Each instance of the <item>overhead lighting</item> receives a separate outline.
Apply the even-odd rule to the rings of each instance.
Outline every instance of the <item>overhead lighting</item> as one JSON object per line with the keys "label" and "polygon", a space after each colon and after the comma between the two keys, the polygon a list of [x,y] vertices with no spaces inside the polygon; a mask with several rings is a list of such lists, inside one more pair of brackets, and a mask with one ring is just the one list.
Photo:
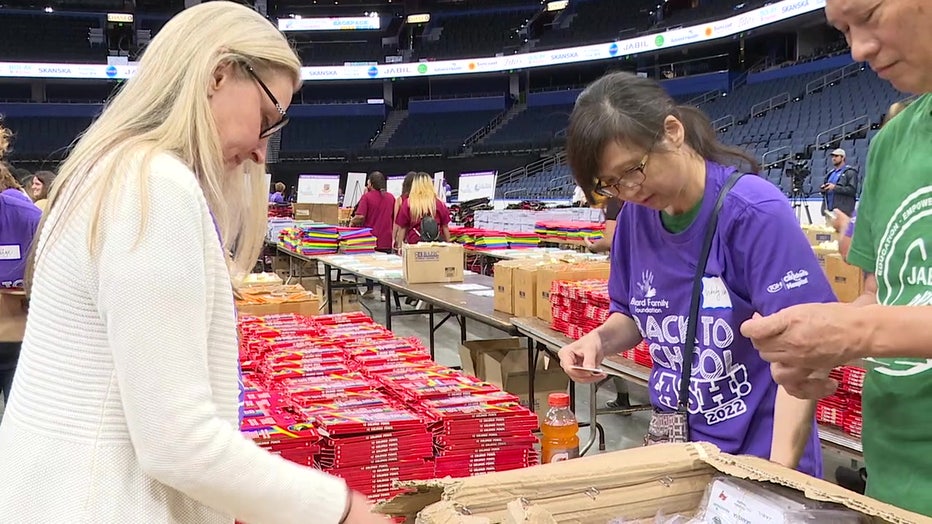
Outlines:
{"label": "overhead lighting", "polygon": [[568,0],[555,0],[547,3],[546,8],[547,12],[558,11],[565,9],[568,5]]}
{"label": "overhead lighting", "polygon": [[54,9],[50,6],[48,6],[43,10],[47,13],[53,13],[54,11]]}

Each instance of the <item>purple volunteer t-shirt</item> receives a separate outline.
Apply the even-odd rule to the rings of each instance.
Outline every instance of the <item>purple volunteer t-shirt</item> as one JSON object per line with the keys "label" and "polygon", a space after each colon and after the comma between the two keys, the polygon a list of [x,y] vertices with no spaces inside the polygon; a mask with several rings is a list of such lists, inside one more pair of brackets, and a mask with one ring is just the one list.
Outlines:
{"label": "purple volunteer t-shirt", "polygon": [[[742,178],[724,200],[704,279],[692,373],[689,423],[691,440],[711,442],[727,453],[770,457],[776,387],[767,364],[740,331],[740,325],[755,312],[768,315],[795,304],[836,300],[785,196],[773,185],[760,177],[749,175]],[[618,218],[611,258],[612,266],[609,287],[613,311],[633,317],[649,346],[654,365],[648,382],[652,406],[661,411],[676,410],[693,278],[706,227],[721,188],[734,169],[708,162],[705,194],[698,216],[687,229],[676,235],[665,230],[658,212],[638,205],[625,205]],[[798,469],[821,479],[821,451],[814,419],[813,430]]]}
{"label": "purple volunteer t-shirt", "polygon": [[27,255],[36,233],[41,216],[41,210],[35,206],[28,196],[18,190],[11,189],[0,192],[0,287],[9,288],[17,288],[22,287]]}

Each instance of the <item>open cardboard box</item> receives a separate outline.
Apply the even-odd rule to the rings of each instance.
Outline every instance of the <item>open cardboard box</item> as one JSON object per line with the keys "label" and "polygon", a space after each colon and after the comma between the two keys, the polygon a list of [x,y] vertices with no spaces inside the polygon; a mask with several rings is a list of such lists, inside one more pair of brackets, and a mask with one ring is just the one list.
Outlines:
{"label": "open cardboard box", "polygon": [[932,519],[850,492],[840,487],[756,457],[734,456],[720,452],[714,445],[702,443],[660,445],[602,454],[529,468],[460,479],[447,479],[398,483],[413,491],[377,505],[377,512],[408,517],[408,521],[420,524],[565,523],[605,524],[621,516],[625,521],[652,523],[659,509],[669,516],[676,513],[692,515],[699,509],[706,489],[714,477],[724,475],[779,484],[800,491],[809,499],[838,503],[870,517],[873,523],[932,523]]}

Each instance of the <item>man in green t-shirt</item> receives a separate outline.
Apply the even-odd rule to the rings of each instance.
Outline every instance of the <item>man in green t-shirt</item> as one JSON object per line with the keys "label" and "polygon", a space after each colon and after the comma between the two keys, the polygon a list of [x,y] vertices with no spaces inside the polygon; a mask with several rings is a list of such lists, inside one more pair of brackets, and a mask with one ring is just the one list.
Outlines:
{"label": "man in green t-shirt", "polygon": [[932,4],[926,0],[827,0],[826,12],[829,22],[845,34],[856,61],[868,61],[878,75],[890,81],[899,91],[925,94],[884,127],[871,143],[857,225],[847,260],[865,271],[865,292],[854,304],[813,304],[789,308],[771,316],[747,321],[741,330],[771,363],[775,380],[796,396],[812,398],[831,394],[835,384],[824,377],[824,370],[860,358],[868,358],[870,370],[863,389],[863,446],[868,475],[867,495],[921,514],[932,516],[932,325],[932,93]]}

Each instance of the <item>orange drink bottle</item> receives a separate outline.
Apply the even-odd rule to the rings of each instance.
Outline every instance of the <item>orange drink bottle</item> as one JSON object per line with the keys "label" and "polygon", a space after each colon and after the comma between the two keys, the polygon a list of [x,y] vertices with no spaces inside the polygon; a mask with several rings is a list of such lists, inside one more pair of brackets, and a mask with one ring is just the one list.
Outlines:
{"label": "orange drink bottle", "polygon": [[553,393],[548,396],[549,409],[540,429],[543,435],[541,440],[542,446],[541,463],[548,463],[562,461],[577,458],[579,454],[578,420],[569,408],[570,396],[565,393]]}

